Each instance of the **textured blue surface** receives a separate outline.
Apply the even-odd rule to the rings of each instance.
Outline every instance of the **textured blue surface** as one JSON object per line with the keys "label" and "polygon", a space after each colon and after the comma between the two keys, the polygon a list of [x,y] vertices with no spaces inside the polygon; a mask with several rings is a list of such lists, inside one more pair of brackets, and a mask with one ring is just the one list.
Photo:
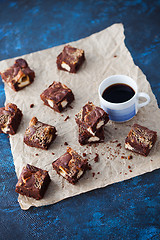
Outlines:
{"label": "textured blue surface", "polygon": [[[0,151],[1,155],[0,162],[0,239],[67,239],[71,240],[88,239],[133,239],[150,239],[155,240],[160,238],[160,170],[140,176],[130,180],[119,183],[65,200],[54,205],[40,208],[32,208],[27,211],[21,210],[17,201],[17,195],[14,191],[17,180],[15,172],[10,148],[9,141],[6,135],[0,134]],[[160,83],[159,79],[160,73],[160,63],[159,59],[160,51],[160,1],[124,1],[120,0],[96,1],[91,0],[63,1],[44,1],[40,0],[30,1],[10,1],[0,0],[0,60],[18,56],[24,54],[51,47],[88,36],[105,28],[114,23],[122,22],[125,26],[126,44],[130,51],[136,64],[139,66],[146,75],[151,85],[151,87],[160,105]],[[0,80],[0,106],[3,106],[5,100],[3,84]]]}

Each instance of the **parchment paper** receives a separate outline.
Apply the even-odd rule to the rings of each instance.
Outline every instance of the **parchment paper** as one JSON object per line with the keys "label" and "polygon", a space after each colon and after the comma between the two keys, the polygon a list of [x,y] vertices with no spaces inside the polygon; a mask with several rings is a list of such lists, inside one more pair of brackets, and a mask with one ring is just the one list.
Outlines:
{"label": "parchment paper", "polygon": [[[71,74],[67,72],[57,70],[56,63],[56,57],[63,50],[63,45],[22,56],[28,62],[30,67],[35,71],[36,77],[33,84],[16,93],[5,84],[6,103],[13,102],[23,111],[24,117],[16,135],[10,137],[11,148],[13,156],[17,177],[19,176],[24,165],[28,163],[49,171],[49,174],[52,180],[46,193],[43,199],[39,201],[19,195],[18,200],[20,204],[21,208],[25,210],[32,206],[39,206],[52,204],[69,197],[98,188],[104,187],[110,184],[134,177],[141,174],[152,171],[160,167],[160,163],[159,124],[160,114],[155,97],[152,92],[150,85],[142,71],[135,65],[131,56],[124,43],[124,30],[122,24],[115,24],[110,27],[98,33],[92,35],[84,39],[71,43],[71,45],[79,48],[84,49],[86,58],[85,62],[77,74]],[[95,105],[99,105],[98,92],[98,87],[102,80],[109,76],[115,74],[124,74],[133,78],[137,83],[140,91],[146,92],[151,96],[151,101],[149,105],[139,110],[138,114],[131,120],[125,123],[117,124],[110,121],[105,128],[105,142],[98,145],[86,146],[81,146],[78,142],[78,132],[74,117],[84,104],[91,100]],[[82,179],[74,186],[69,183],[55,172],[52,168],[52,162],[64,153],[67,149],[63,142],[66,142],[81,155],[85,152],[92,167],[92,170],[86,172]],[[30,120],[34,115],[41,121],[55,126],[58,132],[58,136],[48,151],[41,150],[27,146],[23,142],[23,138],[25,130],[28,126]],[[124,149],[124,141],[131,127],[134,123],[138,123],[158,132],[158,139],[156,144],[147,158],[130,152]],[[71,104],[74,109],[68,108],[61,115],[44,105],[40,98],[40,94],[54,81],[60,81],[72,89],[75,96],[75,101]],[[14,63],[14,59],[0,61],[0,71],[4,70]],[[94,162],[95,153],[99,153],[99,162]],[[133,159],[127,160],[128,155],[133,155]],[[34,108],[30,108],[31,103],[35,104]],[[64,121],[67,115],[69,119]],[[118,145],[120,142],[122,147]],[[128,166],[132,167],[129,170]]]}

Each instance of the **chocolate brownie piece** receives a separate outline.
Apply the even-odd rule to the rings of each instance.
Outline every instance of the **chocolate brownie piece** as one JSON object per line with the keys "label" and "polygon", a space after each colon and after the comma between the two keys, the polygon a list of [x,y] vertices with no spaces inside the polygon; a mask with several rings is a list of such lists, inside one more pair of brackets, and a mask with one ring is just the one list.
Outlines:
{"label": "chocolate brownie piece", "polygon": [[107,113],[101,108],[94,105],[92,102],[88,102],[81,110],[78,114],[75,115],[75,119],[77,124],[80,125],[82,125],[83,128],[86,128],[87,131],[93,135],[95,135],[95,132],[103,126],[109,121],[109,117]]}
{"label": "chocolate brownie piece", "polygon": [[0,108],[0,133],[4,133],[14,135],[16,132],[19,126],[23,115],[21,111],[15,104],[9,103],[4,107]]}
{"label": "chocolate brownie piece", "polygon": [[24,167],[23,168],[21,174],[17,183],[15,191],[20,194],[22,195],[26,195],[27,197],[31,197],[37,199],[35,200],[39,200],[43,198],[44,194],[46,191],[51,180],[50,179],[50,175],[49,177],[48,171],[44,170],[41,169],[31,165],[28,164]]}
{"label": "chocolate brownie piece", "polygon": [[35,75],[34,71],[29,68],[28,64],[25,60],[20,58],[20,59],[15,60],[15,61],[14,65],[9,68],[3,72],[0,72],[0,74],[4,82],[6,82],[14,91],[18,91],[29,85],[34,81]]}
{"label": "chocolate brownie piece", "polygon": [[61,53],[58,55],[57,60],[57,66],[59,70],[63,70],[67,71],[71,73],[76,73],[84,61],[85,60],[84,51],[84,50],[73,47],[69,45],[66,45]]}
{"label": "chocolate brownie piece", "polygon": [[88,164],[87,159],[83,159],[77,152],[72,149],[73,148],[68,147],[67,150],[68,151],[52,163],[53,169],[57,171],[58,174],[62,176],[71,183],[74,184],[79,180],[87,169],[88,168]]}
{"label": "chocolate brownie piece", "polygon": [[29,125],[30,126],[26,129],[24,137],[24,143],[25,143],[29,146],[39,148],[46,150],[47,150],[50,145],[56,137],[56,129],[55,127],[41,122],[35,117],[33,117],[30,122]]}
{"label": "chocolate brownie piece", "polygon": [[146,156],[148,155],[151,149],[155,143],[157,138],[157,132],[150,130],[149,129],[138,124],[134,124],[131,129],[125,141],[125,148],[132,151],[140,154]]}
{"label": "chocolate brownie piece", "polygon": [[62,112],[62,110],[68,106],[74,99],[74,96],[71,89],[70,89],[65,85],[59,82],[55,82],[55,80],[40,96],[44,103],[46,105],[58,112]]}
{"label": "chocolate brownie piece", "polygon": [[95,135],[93,135],[80,125],[79,128],[79,142],[82,146],[83,145],[91,143],[99,143],[104,141],[104,128],[102,127],[95,132]]}

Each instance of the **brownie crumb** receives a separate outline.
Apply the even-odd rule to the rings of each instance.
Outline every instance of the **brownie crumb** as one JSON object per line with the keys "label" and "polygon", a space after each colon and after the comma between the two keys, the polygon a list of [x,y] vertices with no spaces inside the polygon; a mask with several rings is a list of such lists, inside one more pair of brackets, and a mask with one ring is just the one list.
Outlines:
{"label": "brownie crumb", "polygon": [[32,104],[31,103],[30,108],[33,108],[34,106],[34,104]]}
{"label": "brownie crumb", "polygon": [[39,156],[39,154],[37,153],[34,155]]}
{"label": "brownie crumb", "polygon": [[119,173],[122,174],[122,172]]}
{"label": "brownie crumb", "polygon": [[116,147],[121,147],[121,143],[118,143]]}
{"label": "brownie crumb", "polygon": [[97,174],[100,174],[100,172],[97,172]]}
{"label": "brownie crumb", "polygon": [[54,151],[53,153],[52,151],[52,155],[55,155]]}
{"label": "brownie crumb", "polygon": [[149,160],[152,161],[154,160]]}
{"label": "brownie crumb", "polygon": [[129,157],[128,155],[128,160],[130,160],[134,157],[131,155]]}
{"label": "brownie crumb", "polygon": [[132,166],[128,165],[128,169],[131,169],[131,167]]}
{"label": "brownie crumb", "polygon": [[86,153],[83,153],[83,157],[86,157]]}
{"label": "brownie crumb", "polygon": [[117,130],[117,128],[114,129]]}
{"label": "brownie crumb", "polygon": [[68,116],[63,120],[66,121],[69,119],[69,116]]}
{"label": "brownie crumb", "polygon": [[92,168],[90,164],[88,164],[88,170],[92,170]]}
{"label": "brownie crumb", "polygon": [[92,177],[96,176],[95,175],[94,171],[92,174]]}
{"label": "brownie crumb", "polygon": [[61,114],[62,117],[65,115]]}
{"label": "brownie crumb", "polygon": [[132,172],[132,170],[128,170],[131,172]]}
{"label": "brownie crumb", "polygon": [[123,156],[121,156],[121,159],[127,159],[127,157]]}
{"label": "brownie crumb", "polygon": [[66,142],[64,142],[64,145],[68,145],[68,143]]}
{"label": "brownie crumb", "polygon": [[95,162],[98,162],[99,160],[99,155],[96,153],[95,152],[96,155],[94,159]]}
{"label": "brownie crumb", "polygon": [[118,57],[116,56],[118,55],[114,55],[114,58]]}

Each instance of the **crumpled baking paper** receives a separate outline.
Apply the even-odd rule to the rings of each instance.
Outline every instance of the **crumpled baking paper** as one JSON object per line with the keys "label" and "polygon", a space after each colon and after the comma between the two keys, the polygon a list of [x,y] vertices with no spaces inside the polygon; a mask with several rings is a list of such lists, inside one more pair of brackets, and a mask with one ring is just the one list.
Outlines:
{"label": "crumpled baking paper", "polygon": [[[52,180],[46,193],[42,200],[37,200],[19,195],[18,200],[21,208],[25,210],[33,206],[39,206],[53,204],[66,198],[70,197],[117,182],[128,179],[141,174],[152,171],[160,167],[159,123],[156,119],[160,119],[160,112],[154,95],[152,92],[150,85],[142,71],[135,65],[131,56],[124,43],[124,29],[122,24],[115,24],[110,27],[100,32],[94,34],[86,38],[70,43],[73,46],[83,49],[85,52],[86,60],[76,75],[67,72],[58,70],[56,64],[56,57],[62,50],[64,45],[33,53],[22,56],[28,63],[31,68],[35,71],[36,77],[34,83],[19,92],[15,92],[5,83],[6,103],[13,102],[22,110],[24,116],[16,135],[10,137],[10,142],[17,176],[18,178],[24,165],[28,163],[48,171]],[[140,91],[144,91],[150,95],[152,101],[145,107],[140,109],[137,115],[131,120],[125,123],[115,123],[110,121],[105,127],[105,143],[82,146],[78,143],[78,129],[74,117],[79,111],[83,105],[90,101],[99,106],[98,91],[98,86],[106,77],[116,74],[124,74],[133,78],[137,83]],[[52,169],[52,162],[62,155],[66,150],[65,142],[81,155],[85,152],[89,162],[92,166],[92,170],[86,172],[85,174],[75,186],[69,183]],[[124,149],[124,143],[125,139],[133,123],[138,123],[151,129],[158,132],[158,140],[147,158]],[[37,117],[39,121],[50,124],[56,127],[58,135],[56,139],[47,151],[29,147],[23,143],[23,139],[25,130],[28,126],[30,120],[33,116]],[[59,81],[71,88],[75,96],[75,101],[71,104],[72,108],[68,107],[62,114],[56,112],[43,104],[40,98],[40,94],[54,81]],[[0,62],[0,71],[3,71],[14,63],[14,59],[9,59]],[[99,156],[99,162],[94,161],[97,152]],[[30,108],[30,104],[34,104],[34,108]],[[132,159],[128,160],[129,155],[132,155]],[[64,121],[68,115],[68,120]]]}

